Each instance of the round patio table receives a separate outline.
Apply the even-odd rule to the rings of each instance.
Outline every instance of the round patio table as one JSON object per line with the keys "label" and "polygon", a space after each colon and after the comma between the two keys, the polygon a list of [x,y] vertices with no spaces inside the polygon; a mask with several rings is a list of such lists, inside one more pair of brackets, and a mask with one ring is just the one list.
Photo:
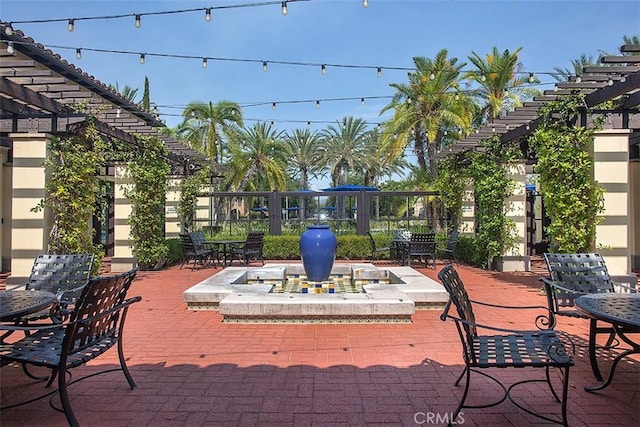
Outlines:
{"label": "round patio table", "polygon": [[26,315],[34,313],[52,305],[57,299],[55,294],[47,291],[37,290],[7,290],[5,291],[0,291],[0,321],[5,322],[9,322],[14,321]]}
{"label": "round patio table", "polygon": [[640,353],[640,344],[631,340],[628,335],[640,332],[640,293],[598,293],[579,296],[575,301],[576,308],[590,318],[589,349],[590,362],[596,379],[603,380],[598,367],[595,348],[596,344],[597,321],[602,321],[612,325],[618,337],[632,347],[617,355],[613,361],[608,377],[604,383],[593,387],[585,387],[585,390],[591,392],[601,390],[607,387],[613,379],[616,367],[622,358],[632,354]]}

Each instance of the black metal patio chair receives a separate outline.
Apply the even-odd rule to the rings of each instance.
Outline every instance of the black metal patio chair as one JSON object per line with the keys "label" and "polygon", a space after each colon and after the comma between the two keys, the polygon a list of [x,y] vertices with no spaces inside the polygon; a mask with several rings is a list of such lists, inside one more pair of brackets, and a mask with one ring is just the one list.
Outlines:
{"label": "black metal patio chair", "polygon": [[[588,317],[578,310],[575,305],[575,299],[582,295],[595,293],[616,292],[636,293],[638,289],[614,282],[609,274],[604,258],[599,253],[573,253],[569,254],[553,253],[543,253],[549,276],[540,278],[544,285],[546,295],[549,308],[557,316],[589,319]],[[591,330],[595,335],[605,333],[609,335],[604,347],[608,348],[616,345],[616,332],[612,325],[608,324],[604,326],[596,326]],[[602,381],[602,377],[597,366],[592,366],[597,380]],[[625,328],[625,333],[640,333],[640,329]]]}
{"label": "black metal patio chair", "polygon": [[229,253],[229,265],[231,265],[234,260],[238,260],[246,266],[253,260],[260,261],[264,265],[263,253],[264,239],[264,231],[249,231],[244,244],[231,246]]}
{"label": "black metal patio chair", "polygon": [[447,239],[446,243],[444,247],[437,247],[436,252],[442,255],[449,260],[450,264],[452,261],[457,263],[456,254],[456,248],[459,238],[459,231],[456,229],[452,230]]}
{"label": "black metal patio chair", "polygon": [[192,261],[192,272],[198,263],[203,267],[206,267],[209,261],[218,258],[214,256],[214,250],[210,247],[197,240],[199,239],[194,240],[192,233],[180,233],[179,236],[181,241],[182,251],[182,262],[180,268],[181,270],[185,264],[187,265]]}
{"label": "black metal patio chair", "polygon": [[[0,325],[0,329],[19,330],[30,330],[31,334],[11,344],[3,344],[0,348],[0,358],[1,366],[12,362],[43,367],[53,370],[48,386],[58,377],[58,387],[56,391],[24,402],[3,407],[5,409],[59,394],[62,408],[58,408],[50,401],[51,406],[56,410],[64,412],[70,426],[79,426],[71,405],[67,388],[70,384],[96,375],[118,370],[122,370],[132,390],[136,385],[127,367],[123,351],[122,337],[127,312],[130,305],[142,299],[138,296],[127,299],[127,292],[137,272],[136,268],[126,273],[103,277],[92,277],[82,290],[71,313],[69,323],[34,326],[16,326]],[[68,371],[98,357],[113,346],[117,346],[120,367],[99,372],[71,381]]]}
{"label": "black metal patio chair", "polygon": [[410,239],[407,249],[406,259],[410,267],[413,258],[417,258],[419,262],[424,261],[425,268],[429,265],[429,260],[432,260],[433,264],[433,269],[436,269],[436,250],[435,233],[432,232],[428,233],[412,233]]}
{"label": "black metal patio chair", "polygon": [[386,258],[390,258],[391,247],[387,246],[379,247],[376,243],[374,238],[370,231],[367,234],[369,238],[370,242],[371,250],[371,254],[369,260],[370,262],[374,262],[376,260],[380,259],[380,256],[385,256]]}
{"label": "black metal patio chair", "polygon": [[[453,265],[449,264],[438,273],[438,277],[449,294],[450,298],[441,316],[442,320],[450,319],[455,322],[462,345],[465,368],[456,381],[457,386],[465,376],[465,388],[457,408],[452,414],[452,420],[456,419],[463,408],[484,408],[497,405],[507,399],[523,411],[550,422],[567,425],[566,409],[570,367],[574,365],[573,359],[574,349],[570,339],[563,333],[549,329],[553,323],[553,313],[545,307],[527,306],[521,307],[503,306],[470,300],[462,282]],[[473,305],[482,305],[491,309],[543,310],[543,314],[539,314],[535,319],[536,330],[516,330],[476,323],[476,317],[473,309]],[[561,405],[561,418],[553,418],[535,412],[512,398],[512,390],[519,385],[532,382],[546,382],[553,396]],[[479,374],[493,381],[503,389],[503,395],[499,400],[487,404],[475,405],[465,404],[470,388],[471,372]],[[529,379],[516,382],[507,388],[496,378],[485,372],[489,368],[528,368],[544,368],[546,379]],[[558,371],[562,384],[561,398],[555,391],[550,376],[550,368],[554,368]],[[457,312],[457,316],[450,313],[453,304]],[[488,330],[487,336],[479,333],[483,330]]]}

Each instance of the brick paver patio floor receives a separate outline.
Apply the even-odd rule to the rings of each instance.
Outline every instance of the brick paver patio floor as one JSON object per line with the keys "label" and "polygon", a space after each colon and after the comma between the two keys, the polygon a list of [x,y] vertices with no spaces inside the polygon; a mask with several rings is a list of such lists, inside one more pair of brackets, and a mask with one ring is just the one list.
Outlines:
{"label": "brick paver patio floor", "polygon": [[[114,372],[81,381],[70,387],[71,402],[81,425],[88,426],[404,426],[428,425],[454,410],[464,388],[453,383],[462,370],[461,349],[454,323],[439,320],[440,310],[416,312],[412,324],[225,324],[217,311],[187,311],[182,300],[182,291],[217,271],[212,268],[193,271],[174,267],[160,272],[141,272],[129,293],[144,298],[130,310],[125,331],[124,348],[137,389],[130,390],[121,372]],[[640,369],[638,358],[621,361],[612,386],[596,394],[586,393],[582,387],[595,384],[584,347],[579,347],[571,373],[568,409],[570,426],[621,426],[640,425]],[[508,305],[546,305],[535,273],[496,273],[458,265],[458,269],[472,298]],[[46,399],[1,412],[1,426],[66,426],[65,415],[51,409]],[[481,426],[547,424],[506,402],[492,408],[467,410],[463,417],[464,425]],[[1,367],[2,406],[45,393],[44,384],[27,379],[18,366]],[[557,415],[559,406],[541,384],[526,386],[518,391],[535,410]],[[568,332],[577,345],[586,345],[588,320],[560,318],[557,328]],[[73,370],[74,378],[117,365],[117,352],[114,348],[88,365]],[[472,384],[473,402],[481,402],[498,395],[497,387],[481,379]],[[542,370],[496,370],[497,377],[509,382],[528,376],[543,375]],[[512,328],[525,325],[519,313],[513,318],[481,318],[482,323],[502,322]],[[420,269],[422,273],[437,280],[436,270]],[[607,369],[611,355],[603,353],[603,368]]]}

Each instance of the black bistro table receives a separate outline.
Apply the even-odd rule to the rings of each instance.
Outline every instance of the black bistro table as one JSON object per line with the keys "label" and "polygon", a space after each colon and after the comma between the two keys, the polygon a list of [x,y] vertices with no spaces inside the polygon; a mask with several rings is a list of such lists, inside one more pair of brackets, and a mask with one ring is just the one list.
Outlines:
{"label": "black bistro table", "polygon": [[0,321],[5,322],[11,322],[15,321],[23,316],[37,312],[54,304],[57,299],[55,294],[47,291],[37,290],[6,290],[0,292]]}
{"label": "black bistro table", "polygon": [[618,354],[613,361],[609,374],[605,382],[599,385],[591,387],[585,387],[585,390],[591,392],[601,390],[607,387],[613,379],[616,367],[620,360],[628,355],[640,353],[640,343],[634,342],[627,334],[640,332],[640,294],[636,293],[623,294],[619,293],[599,293],[579,296],[575,301],[576,308],[590,318],[589,355],[592,369],[597,380],[602,381],[602,377],[599,370],[595,351],[597,322],[601,321],[611,324],[620,339],[632,347]]}
{"label": "black bistro table", "polygon": [[232,240],[226,239],[228,240],[216,240],[206,241],[207,244],[213,244],[218,245],[222,247],[223,262],[223,266],[226,267],[231,260],[228,258],[231,252],[231,248],[233,245],[244,244],[247,240]]}

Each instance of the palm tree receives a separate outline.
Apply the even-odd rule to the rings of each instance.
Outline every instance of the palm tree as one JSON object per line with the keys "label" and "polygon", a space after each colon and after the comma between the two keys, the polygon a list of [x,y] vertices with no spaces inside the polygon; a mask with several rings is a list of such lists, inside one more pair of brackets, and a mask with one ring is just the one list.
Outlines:
{"label": "palm tree", "polygon": [[[320,141],[321,139],[319,133],[306,129],[294,129],[292,134],[286,134],[284,141],[288,148],[289,156],[287,163],[287,169],[292,177],[298,177],[299,183],[298,189],[303,190],[308,189],[308,181],[310,176],[316,176],[321,170],[321,165],[319,161],[321,153]],[[303,196],[298,200],[298,205],[300,218],[306,218],[306,208]]]}
{"label": "palm tree", "polygon": [[131,87],[127,85],[123,87],[122,91],[119,90],[119,86],[117,80],[115,85],[108,84],[109,89],[113,90],[117,92],[124,98],[133,103],[135,103],[135,100],[138,94],[139,89]]}
{"label": "palm tree", "polygon": [[432,59],[421,57],[413,57],[416,70],[408,74],[409,84],[390,84],[397,91],[391,102],[382,109],[381,114],[389,110],[395,111],[393,117],[386,123],[382,136],[382,144],[389,160],[403,155],[406,148],[412,144],[420,169],[429,171],[435,176],[435,164],[431,161],[436,150],[441,144],[443,136],[448,132],[466,135],[471,128],[476,107],[471,98],[464,92],[460,91],[461,72],[466,63],[457,64],[457,58],[447,58],[448,51],[444,48]]}
{"label": "palm tree", "polygon": [[571,76],[578,76],[582,74],[585,67],[595,66],[599,65],[601,57],[604,55],[600,54],[595,60],[592,56],[588,56],[583,53],[579,58],[571,60],[572,69],[556,67],[554,67],[554,72],[558,73],[553,76],[556,81],[561,82],[569,81]]}
{"label": "palm tree", "polygon": [[345,184],[350,172],[361,169],[366,140],[367,124],[362,118],[344,117],[341,122],[336,120],[337,126],[329,125],[326,129],[322,131],[322,153],[320,157],[320,163],[328,166],[330,170],[332,185],[337,186]]}
{"label": "palm tree", "polygon": [[475,52],[468,58],[475,66],[477,70],[468,73],[466,77],[478,83],[479,88],[476,94],[482,105],[482,114],[489,122],[497,118],[503,113],[511,110],[517,106],[521,106],[523,98],[533,94],[528,87],[530,77],[518,74],[522,67],[519,61],[519,53],[523,48],[519,48],[512,52],[507,49],[500,53],[498,48],[494,46],[492,51],[483,58]]}
{"label": "palm tree", "polygon": [[238,130],[238,126],[243,126],[242,111],[238,104],[230,101],[221,101],[217,103],[196,101],[188,104],[183,112],[183,121],[180,127],[180,133],[194,150],[199,151],[218,163],[223,163],[223,148],[225,144],[225,138],[229,138],[230,134]]}
{"label": "palm tree", "polygon": [[282,140],[283,132],[276,130],[273,125],[265,122],[257,122],[250,128],[243,128],[230,141],[229,148],[231,153],[229,162],[230,172],[228,178],[232,188],[238,191],[247,189],[266,190],[264,189],[282,191],[286,189],[288,178],[286,170],[286,160],[290,153]]}
{"label": "palm tree", "polygon": [[395,174],[402,175],[408,164],[402,156],[393,157],[391,161],[380,147],[380,133],[376,127],[375,129],[368,131],[365,137],[365,145],[363,161],[364,185],[367,186],[378,187],[380,183],[380,178]]}

